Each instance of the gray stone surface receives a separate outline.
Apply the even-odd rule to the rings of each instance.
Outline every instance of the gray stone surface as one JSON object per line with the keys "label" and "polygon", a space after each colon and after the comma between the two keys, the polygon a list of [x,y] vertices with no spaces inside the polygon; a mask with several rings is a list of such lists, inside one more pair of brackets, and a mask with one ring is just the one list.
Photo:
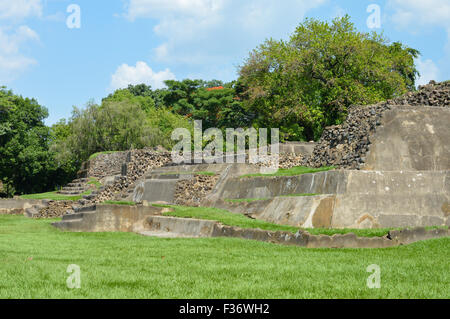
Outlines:
{"label": "gray stone surface", "polygon": [[450,170],[450,108],[432,107],[397,107],[385,112],[382,120],[382,124],[371,137],[372,143],[366,156],[366,162],[362,169],[371,170],[383,170],[387,171],[414,170],[421,171],[432,170],[436,171],[445,170]]}
{"label": "gray stone surface", "polygon": [[62,221],[53,223],[54,226],[62,230],[76,232],[134,232],[138,233],[147,230],[146,221],[149,216],[161,214],[165,209],[151,206],[137,206],[115,205],[98,205],[91,208],[93,210],[87,211],[83,211],[63,216]]}
{"label": "gray stone surface", "polygon": [[279,144],[279,148],[280,154],[300,154],[306,156],[310,156],[313,152],[316,144],[312,142],[313,143],[299,142],[291,142],[287,143]]}
{"label": "gray stone surface", "polygon": [[[227,180],[221,188],[216,189],[217,194],[211,194],[203,204],[213,206],[244,214],[267,221],[301,227],[366,228],[420,226],[434,226],[445,225],[449,213],[450,194],[447,187],[449,171],[411,171],[407,172],[353,171],[342,170],[288,177],[232,178]],[[265,199],[269,199],[243,203],[233,203],[226,199]],[[287,195],[304,194],[307,193],[320,194],[316,196],[297,197],[281,197]]]}
{"label": "gray stone surface", "polygon": [[[27,209],[31,209],[35,205],[41,205],[43,201],[39,200],[34,200],[14,198],[15,199],[1,199],[0,202],[0,214],[28,215],[27,214]],[[33,211],[34,212],[33,210],[29,210],[30,215]]]}

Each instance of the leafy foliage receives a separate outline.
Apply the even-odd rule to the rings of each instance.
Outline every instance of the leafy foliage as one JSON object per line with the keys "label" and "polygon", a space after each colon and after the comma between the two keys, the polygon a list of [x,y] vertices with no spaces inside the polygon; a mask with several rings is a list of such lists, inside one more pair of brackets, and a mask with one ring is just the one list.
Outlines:
{"label": "leafy foliage", "polygon": [[[129,150],[130,149],[141,149],[147,147],[154,147],[160,145],[169,149],[175,143],[171,139],[171,133],[176,128],[192,128],[189,120],[168,110],[164,107],[157,108],[149,90],[146,85],[142,85],[136,91],[132,85],[127,89],[119,89],[104,99],[100,105],[90,102],[85,109],[74,108],[72,115],[65,128],[69,133],[65,135],[59,134],[63,138],[56,139],[53,146],[58,152],[58,159],[62,162],[66,162],[76,158],[79,165],[93,154],[100,152]],[[59,131],[63,129],[58,127]]]}
{"label": "leafy foliage", "polygon": [[[3,191],[10,196],[16,193],[20,193],[42,191],[54,185],[65,183],[71,172],[66,167],[58,165],[54,160],[54,153],[49,150],[49,143],[52,137],[50,129],[44,125],[43,121],[48,115],[47,109],[39,104],[36,100],[14,95],[12,91],[1,88],[0,93],[0,177],[3,183]],[[59,135],[64,133],[58,131]]]}

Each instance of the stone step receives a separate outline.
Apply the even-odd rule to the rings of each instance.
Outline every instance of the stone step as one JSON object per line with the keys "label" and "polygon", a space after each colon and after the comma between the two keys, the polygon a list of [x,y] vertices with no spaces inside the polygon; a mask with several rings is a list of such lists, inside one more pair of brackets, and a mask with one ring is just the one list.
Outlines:
{"label": "stone step", "polygon": [[215,207],[247,215],[251,217],[273,223],[305,228],[353,228],[357,229],[368,228],[389,228],[427,226],[450,226],[450,218],[446,215],[448,198],[445,194],[436,193],[420,194],[369,194],[347,193],[345,194],[325,194],[313,196],[281,196],[247,202],[233,202],[222,200],[215,202]]}
{"label": "stone step", "polygon": [[214,230],[214,228],[217,223],[216,221],[186,218],[182,218],[161,216],[152,216],[147,218],[146,229],[142,234],[148,236],[152,236],[149,234],[161,234],[165,236],[198,238],[201,237],[212,237]]}
{"label": "stone step", "polygon": [[80,195],[85,191],[69,191],[61,190],[63,191],[58,191],[58,194],[65,195],[71,195],[75,196]]}
{"label": "stone step", "polygon": [[83,211],[85,212],[81,212],[72,214],[67,214],[63,216],[62,221],[63,221],[82,220],[85,216],[90,215],[92,215],[96,213],[95,211]]}
{"label": "stone step", "polygon": [[86,187],[72,187],[66,186],[62,188],[62,191],[80,191],[82,192],[86,190]]}
{"label": "stone step", "polygon": [[293,176],[275,177],[231,178],[226,181],[223,186],[216,190],[216,197],[224,199],[239,198],[269,198],[283,195],[296,194],[342,194],[391,195],[396,194],[403,195],[430,194],[437,193],[446,194],[450,193],[450,171],[372,171],[333,170],[331,171]]}
{"label": "stone step", "polygon": [[182,234],[172,232],[158,231],[144,231],[139,233],[140,234],[144,236],[150,237],[167,238],[196,238],[193,236],[186,236]]}
{"label": "stone step", "polygon": [[90,200],[94,199],[96,196],[97,195],[92,193],[88,195],[83,195],[82,197],[84,198],[82,199]]}
{"label": "stone step", "polygon": [[75,207],[74,210],[77,213],[85,212],[90,211],[95,211],[96,209],[96,205],[88,205],[90,206]]}
{"label": "stone step", "polygon": [[71,182],[73,183],[69,183],[65,186],[68,187],[84,187],[87,185],[84,183],[75,183]]}
{"label": "stone step", "polygon": [[81,228],[83,224],[83,220],[81,219],[73,219],[71,220],[63,221],[52,223],[53,226],[61,230],[66,231],[77,231]]}
{"label": "stone step", "polygon": [[39,210],[35,207],[33,207],[25,209],[25,213],[26,217],[32,218],[37,215],[39,214]]}
{"label": "stone step", "polygon": [[89,182],[89,179],[87,178],[78,178],[80,179],[76,179],[71,182],[73,183],[85,183]]}

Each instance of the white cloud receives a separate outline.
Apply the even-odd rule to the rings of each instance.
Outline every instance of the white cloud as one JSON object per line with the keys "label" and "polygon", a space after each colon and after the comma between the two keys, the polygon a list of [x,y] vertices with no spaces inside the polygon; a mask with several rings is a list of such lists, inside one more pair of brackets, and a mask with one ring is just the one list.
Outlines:
{"label": "white cloud", "polygon": [[2,24],[0,27],[0,81],[7,84],[17,78],[31,66],[38,63],[33,58],[24,56],[22,50],[30,43],[35,42],[39,42],[39,37],[37,33],[29,27],[25,25],[19,25],[24,20],[31,17],[42,17],[42,0],[0,0],[0,20]]}
{"label": "white cloud", "polygon": [[127,11],[126,15],[128,19],[133,20],[137,18],[158,18],[169,13],[177,15],[196,17],[205,17],[221,9],[221,8],[225,0],[130,0],[127,6]]}
{"label": "white cloud", "polygon": [[38,16],[38,17],[42,16],[42,4],[41,0],[0,0],[0,19],[7,20],[20,21],[28,17],[33,16]]}
{"label": "white cloud", "polygon": [[431,79],[439,81],[448,79],[448,73],[450,70],[448,62],[450,58],[450,0],[388,0],[387,7],[392,13],[390,19],[398,28],[408,31],[413,34],[418,34],[424,30],[428,32],[439,30],[446,32],[447,36],[446,42],[441,43],[444,49],[443,56],[435,60],[436,63],[429,59],[420,60],[416,60],[416,64],[422,75],[418,82],[420,84],[425,84]]}
{"label": "white cloud", "polygon": [[234,70],[235,64],[240,63],[250,50],[254,48],[268,37],[280,38],[285,37],[302,21],[309,10],[324,4],[328,0],[285,0],[281,1],[263,0],[127,0],[125,16],[131,21],[144,18],[154,19],[157,23],[153,30],[162,40],[161,44],[153,50],[155,61],[162,62],[172,65],[182,64],[191,68],[190,73],[212,73],[212,69],[219,70]]}
{"label": "white cloud", "polygon": [[110,87],[113,91],[114,90],[127,87],[130,83],[134,85],[144,83],[151,86],[155,89],[164,87],[164,81],[167,80],[176,79],[174,74],[168,69],[159,72],[155,72],[144,62],[140,61],[136,63],[136,66],[130,66],[126,64],[123,64],[117,68],[116,72],[112,75]]}
{"label": "white cloud", "polygon": [[395,11],[392,16],[392,20],[398,27],[415,29],[419,27],[428,26],[439,26],[447,29],[450,28],[450,1],[446,0],[429,0],[425,1],[421,0],[389,0],[388,7],[393,9]]}
{"label": "white cloud", "polygon": [[20,51],[20,49],[30,42],[39,42],[39,37],[36,32],[27,26],[23,25],[15,29],[9,28],[0,28],[0,81],[3,83],[7,83],[15,79],[23,73],[29,67],[37,63],[33,58],[25,57]]}
{"label": "white cloud", "polygon": [[432,80],[438,80],[439,78],[439,69],[435,63],[430,59],[427,59],[423,61],[419,57],[415,62],[420,75],[419,79],[416,82],[417,85],[423,85],[427,84]]}

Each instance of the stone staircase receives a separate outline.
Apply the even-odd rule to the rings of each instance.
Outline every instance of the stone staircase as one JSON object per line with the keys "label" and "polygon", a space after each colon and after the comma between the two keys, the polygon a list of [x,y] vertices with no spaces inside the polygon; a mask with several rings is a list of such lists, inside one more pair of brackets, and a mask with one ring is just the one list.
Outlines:
{"label": "stone staircase", "polygon": [[64,215],[61,221],[53,224],[56,227],[62,230],[68,230],[72,231],[78,229],[82,229],[85,224],[89,222],[89,221],[96,213],[96,205],[89,205],[91,206],[75,207],[73,208],[74,212],[73,214],[68,214]]}
{"label": "stone staircase", "polygon": [[73,196],[77,196],[82,194],[88,190],[90,189],[88,184],[89,180],[88,178],[77,178],[70,183],[68,184],[59,191],[58,192],[59,194],[64,195]]}

